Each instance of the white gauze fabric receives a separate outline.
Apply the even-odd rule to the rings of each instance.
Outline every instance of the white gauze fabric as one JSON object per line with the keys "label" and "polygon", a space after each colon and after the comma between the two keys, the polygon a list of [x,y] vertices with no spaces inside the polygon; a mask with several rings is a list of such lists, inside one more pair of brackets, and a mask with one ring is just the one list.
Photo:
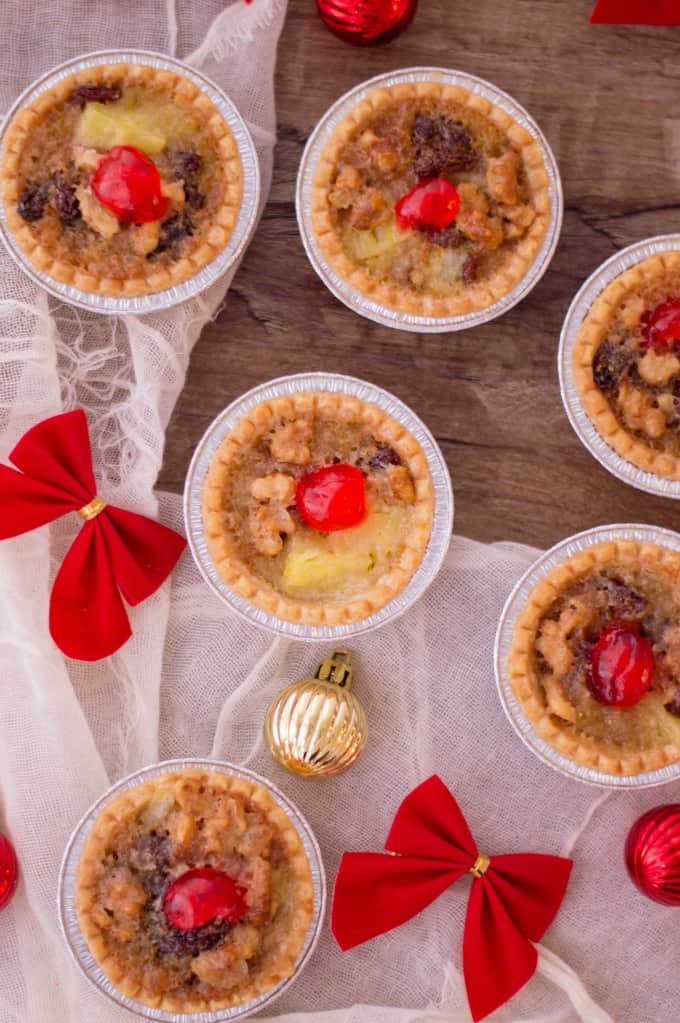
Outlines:
{"label": "white gauze fabric", "polygon": [[[93,665],[64,660],[48,637],[47,616],[50,582],[80,524],[71,517],[0,546],[0,829],[11,835],[21,861],[21,883],[12,904],[0,915],[0,1023],[111,1023],[131,1018],[93,991],[68,958],[58,931],[54,897],[61,854],[74,825],[89,805],[118,777],[161,758],[207,755],[237,762],[267,775],[296,801],[317,832],[331,883],[342,849],[381,849],[397,805],[410,789],[437,770],[454,792],[484,853],[532,850],[574,855],[575,867],[565,903],[540,952],[540,971],[522,993],[492,1017],[499,1023],[667,1023],[676,994],[675,948],[668,939],[673,913],[642,899],[625,877],[621,853],[626,831],[637,815],[673,792],[609,795],[567,780],[540,764],[521,744],[502,714],[494,685],[491,647],[500,610],[511,585],[535,555],[529,548],[455,540],[441,574],[425,598],[398,622],[353,643],[358,693],[365,703],[372,732],[365,756],[346,776],[321,782],[296,779],[271,762],[260,732],[266,705],[286,682],[311,675],[329,648],[274,639],[237,619],[209,593],[186,554],[168,585],[130,614],[135,636],[117,655]],[[220,303],[228,281],[179,309],[146,318],[110,319],[83,314],[49,299],[2,254],[0,258],[0,458],[5,458],[24,430],[50,414],[82,405],[89,415],[99,490],[108,500],[182,528],[179,497],[154,495],[166,428],[198,332]],[[268,188],[274,137],[272,74],[286,0],[181,3],[147,0],[144,4],[5,0],[1,46],[0,104],[4,110],[35,76],[77,53],[118,45],[165,51],[187,59],[214,79],[236,102],[254,134]],[[341,954],[326,929],[310,965],[268,1015],[282,1023],[466,1023],[469,1019],[461,970],[461,940],[469,880],[463,879],[413,922],[352,952]]]}

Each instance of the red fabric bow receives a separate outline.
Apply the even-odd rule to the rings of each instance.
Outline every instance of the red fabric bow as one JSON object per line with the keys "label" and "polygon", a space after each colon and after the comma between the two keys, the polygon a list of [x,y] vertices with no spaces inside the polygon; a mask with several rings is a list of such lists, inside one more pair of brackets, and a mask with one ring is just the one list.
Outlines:
{"label": "red fabric bow", "polygon": [[92,504],[97,495],[86,416],[81,409],[48,418],[29,430],[17,444],[8,458],[18,469],[0,465],[0,540],[16,536],[53,521],[69,512],[82,511],[86,521],[70,548],[55,579],[50,600],[50,632],[57,646],[68,656],[82,660],[96,660],[112,654],[128,640],[132,632],[122,597],[132,606],[151,595],[166,579],[186,545],[185,539],[172,530],[145,517],[98,501]]}
{"label": "red fabric bow", "polygon": [[402,924],[424,909],[465,873],[474,872],[466,916],[463,945],[463,964],[468,998],[473,1019],[478,1022],[508,1000],[528,982],[537,968],[537,953],[531,942],[539,941],[554,918],[563,900],[573,861],[560,857],[535,854],[502,855],[488,860],[480,855],[459,806],[440,778],[435,774],[410,793],[399,807],[386,842],[387,853],[344,853],[340,864],[333,895],[331,930],[344,951]]}
{"label": "red fabric bow", "polygon": [[599,0],[591,17],[591,23],[628,24],[671,26],[680,24],[680,0]]}

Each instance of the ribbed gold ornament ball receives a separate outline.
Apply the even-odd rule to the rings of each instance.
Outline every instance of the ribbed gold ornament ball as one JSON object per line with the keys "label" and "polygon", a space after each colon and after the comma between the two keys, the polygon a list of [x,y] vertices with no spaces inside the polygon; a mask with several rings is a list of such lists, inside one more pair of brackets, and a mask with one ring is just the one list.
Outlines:
{"label": "ribbed gold ornament ball", "polygon": [[356,761],[364,748],[367,737],[367,723],[364,708],[351,690],[352,676],[350,651],[338,650],[320,665],[315,678],[295,682],[282,691],[269,707],[264,724],[265,739],[274,758],[291,771],[303,776],[329,776],[341,773]]}

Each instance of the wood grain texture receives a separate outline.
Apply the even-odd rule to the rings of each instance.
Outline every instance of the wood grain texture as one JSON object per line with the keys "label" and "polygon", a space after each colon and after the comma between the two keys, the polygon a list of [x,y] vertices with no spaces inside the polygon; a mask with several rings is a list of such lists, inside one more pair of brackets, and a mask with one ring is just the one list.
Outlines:
{"label": "wood grain texture", "polygon": [[[450,468],[456,497],[456,532],[482,540],[517,540],[546,547],[566,535],[604,522],[647,522],[673,528],[678,520],[675,502],[639,493],[606,473],[579,443],[562,409],[557,378],[556,351],[562,321],[574,292],[599,263],[627,244],[653,234],[680,231],[680,114],[673,100],[680,83],[677,29],[589,26],[590,0],[422,0],[414,23],[402,37],[380,49],[354,49],[331,36],[318,20],[313,0],[292,0],[280,45],[276,84],[279,132],[272,191],[260,225],[219,316],[204,332],[194,351],[186,383],[169,428],[160,486],[180,492],[193,449],[212,418],[239,394],[263,380],[286,373],[314,370],[350,372],[395,392],[421,416],[439,440]],[[375,73],[412,65],[455,67],[490,80],[513,95],[539,122],[556,153],[565,187],[565,220],[559,248],[546,275],[527,299],[494,323],[459,334],[419,335],[390,330],[356,316],[329,293],[309,265],[297,233],[294,206],[295,176],[304,144],[319,117],[340,94]]]}

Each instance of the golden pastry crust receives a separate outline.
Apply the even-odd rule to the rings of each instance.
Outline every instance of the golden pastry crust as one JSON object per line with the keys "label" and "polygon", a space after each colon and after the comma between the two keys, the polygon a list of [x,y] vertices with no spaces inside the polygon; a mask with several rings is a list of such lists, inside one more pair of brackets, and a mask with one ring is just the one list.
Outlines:
{"label": "golden pastry crust", "polygon": [[[208,549],[219,574],[232,589],[251,604],[280,619],[311,625],[338,625],[361,620],[378,611],[404,589],[421,563],[430,538],[434,511],[434,489],[427,460],[419,444],[406,428],[375,405],[353,397],[325,392],[296,394],[263,402],[240,420],[222,442],[209,468],[203,491],[203,520]],[[398,477],[392,485],[404,488],[412,511],[403,551],[368,589],[350,599],[326,600],[297,599],[281,592],[255,571],[244,558],[234,531],[225,524],[234,465],[244,449],[254,445],[277,423],[297,417],[304,421],[315,417],[325,421],[355,424],[368,431],[375,441],[388,446],[395,452],[410,475],[412,485]],[[280,452],[304,466],[308,459],[303,437],[298,448]]]}
{"label": "golden pastry crust", "polygon": [[[79,925],[89,949],[108,979],[127,997],[167,1012],[191,1013],[208,1012],[242,1004],[264,993],[292,974],[313,916],[314,896],[309,863],[297,829],[265,788],[249,780],[199,768],[192,768],[160,776],[122,793],[99,814],[86,841],[77,870],[76,907]],[[147,897],[134,873],[111,879],[130,852],[124,841],[131,831],[137,836],[150,826],[144,815],[153,816],[154,835],[171,832],[179,859],[193,848],[186,844],[189,829],[214,827],[208,864],[218,866],[239,858],[219,848],[219,839],[231,828],[236,836],[235,851],[242,849],[247,866],[249,847],[256,845],[265,829],[275,837],[278,886],[274,883],[270,907],[251,922],[250,915],[228,929],[225,943],[242,928],[261,932],[259,951],[249,957],[238,983],[226,982],[227,969],[222,968],[224,990],[220,990],[219,974],[213,978],[211,958],[222,949],[219,944],[191,957],[192,970],[193,982],[168,986],[168,979],[178,967],[175,953],[162,951],[159,958],[150,957],[134,917],[142,916]],[[122,923],[130,926],[128,941],[121,938],[115,909],[122,904]],[[107,906],[105,893],[116,887],[113,910]],[[244,881],[249,905],[254,896],[248,881]],[[163,974],[163,955],[167,955],[168,972]],[[161,813],[165,805],[172,806],[165,816]],[[258,874],[253,873],[253,885],[258,883]]]}
{"label": "golden pastry crust", "polygon": [[[406,313],[431,317],[459,316],[484,309],[497,302],[521,281],[534,263],[544,239],[551,217],[549,181],[540,146],[530,133],[499,107],[465,88],[433,82],[418,82],[375,88],[343,118],[329,139],[319,158],[312,187],[312,224],[319,247],[332,269],[351,285],[377,303]],[[380,280],[349,255],[335,226],[330,199],[338,169],[338,159],[344,146],[385,112],[397,105],[412,101],[426,102],[445,113],[449,104],[454,112],[463,108],[474,116],[484,118],[493,129],[499,131],[516,154],[530,194],[533,221],[519,240],[507,245],[507,252],[494,273],[477,281],[466,284],[451,294],[440,296],[422,293],[389,280]]]}
{"label": "golden pastry crust", "polygon": [[[588,694],[583,704],[573,703],[562,683],[572,665],[573,652],[568,645],[580,629],[588,629],[587,601],[578,600],[578,585],[594,581],[601,587],[602,572],[615,590],[620,580],[644,578],[651,602],[664,601],[660,619],[677,621],[680,614],[680,553],[652,543],[629,540],[614,540],[592,545],[556,567],[537,583],[516,621],[507,672],[514,693],[537,734],[560,753],[578,763],[610,775],[627,776],[659,769],[680,759],[680,717],[663,709],[669,694],[648,694],[633,708],[605,708]],[[636,713],[632,733],[639,734],[639,742],[595,733],[606,730],[607,713],[614,726],[632,712]],[[667,636],[663,656],[669,660],[673,683],[680,680],[680,648],[674,631]],[[605,724],[591,729],[588,702]],[[559,599],[567,597],[567,604],[560,610]]]}
{"label": "golden pastry crust", "polygon": [[606,338],[622,306],[645,290],[654,287],[659,280],[680,272],[680,251],[668,251],[646,258],[621,274],[608,284],[593,303],[582,324],[573,351],[573,375],[585,410],[596,429],[611,448],[623,458],[641,470],[672,480],[680,480],[680,458],[668,451],[657,450],[644,440],[639,431],[627,429],[614,412],[606,396],[594,381],[593,361],[598,350]]}
{"label": "golden pastry crust", "polygon": [[[228,243],[237,222],[243,194],[243,168],[235,139],[229,127],[212,102],[199,87],[181,74],[144,65],[113,64],[92,66],[63,79],[17,113],[7,129],[0,172],[0,185],[8,226],[22,250],[36,268],[58,281],[88,293],[117,298],[133,297],[158,292],[186,281],[214,259]],[[200,121],[201,131],[210,141],[219,157],[220,199],[207,224],[197,231],[185,252],[167,266],[150,263],[148,272],[123,279],[103,274],[55,255],[40,239],[30,224],[17,211],[17,205],[26,182],[20,170],[22,152],[36,129],[53,110],[67,104],[72,91],[79,86],[102,84],[113,81],[123,86],[161,90],[180,109]]]}

